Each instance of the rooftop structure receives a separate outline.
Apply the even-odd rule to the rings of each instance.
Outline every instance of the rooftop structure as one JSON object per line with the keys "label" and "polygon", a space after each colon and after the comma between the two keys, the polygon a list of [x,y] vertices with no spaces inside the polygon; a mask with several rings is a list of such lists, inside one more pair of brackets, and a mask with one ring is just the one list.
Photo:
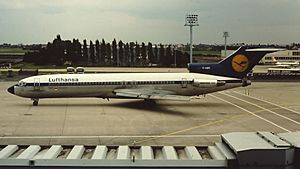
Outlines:
{"label": "rooftop structure", "polygon": [[222,169],[233,168],[291,168],[299,168],[300,164],[299,160],[300,156],[300,132],[274,134],[270,132],[238,132],[234,133],[229,133],[221,135],[222,141],[216,143],[212,146],[151,146],[117,145],[96,145],[92,146],[78,145],[50,145],[45,146],[41,145],[4,145],[0,146],[0,168],[6,168],[8,167],[15,168],[19,167],[24,168],[66,168],[70,167],[75,168],[87,168],[91,167],[104,168],[110,167],[117,168],[132,167],[147,168],[151,167],[170,168],[175,168],[179,167],[186,168],[218,168]]}

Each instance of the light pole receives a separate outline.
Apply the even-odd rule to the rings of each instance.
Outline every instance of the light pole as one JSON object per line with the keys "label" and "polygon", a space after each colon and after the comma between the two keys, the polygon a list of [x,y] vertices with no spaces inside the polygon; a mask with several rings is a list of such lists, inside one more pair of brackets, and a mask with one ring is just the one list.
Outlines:
{"label": "light pole", "polygon": [[229,33],[227,32],[223,32],[223,36],[225,39],[225,48],[224,46],[225,54],[225,59],[227,56],[227,52],[226,54],[227,50],[227,37],[229,37]]}
{"label": "light pole", "polygon": [[177,46],[175,44],[173,49],[174,53],[174,67],[178,66],[177,65],[176,52],[177,52],[176,49],[177,51]]}
{"label": "light pole", "polygon": [[193,44],[192,37],[192,27],[195,26],[199,26],[198,21],[198,15],[194,14],[187,14],[186,17],[185,21],[185,25],[183,26],[190,26],[190,63],[192,63],[192,42]]}
{"label": "light pole", "polygon": [[120,49],[118,43],[117,46],[117,52],[116,50],[117,54],[117,67],[119,67],[119,55]]}

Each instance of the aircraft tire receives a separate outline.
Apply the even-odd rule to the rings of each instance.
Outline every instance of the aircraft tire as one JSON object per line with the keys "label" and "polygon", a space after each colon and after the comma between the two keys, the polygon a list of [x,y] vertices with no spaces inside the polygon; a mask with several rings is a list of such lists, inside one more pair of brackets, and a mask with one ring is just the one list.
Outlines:
{"label": "aircraft tire", "polygon": [[38,106],[38,101],[33,101],[33,106]]}

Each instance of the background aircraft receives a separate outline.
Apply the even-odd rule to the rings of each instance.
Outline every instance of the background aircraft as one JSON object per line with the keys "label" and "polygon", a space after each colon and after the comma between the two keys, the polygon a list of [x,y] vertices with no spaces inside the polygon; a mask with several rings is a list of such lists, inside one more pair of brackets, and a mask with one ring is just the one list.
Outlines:
{"label": "background aircraft", "polygon": [[298,61],[292,62],[279,62],[274,58],[276,57],[272,57],[272,61],[275,63],[276,67],[284,68],[297,67],[299,66],[299,62]]}

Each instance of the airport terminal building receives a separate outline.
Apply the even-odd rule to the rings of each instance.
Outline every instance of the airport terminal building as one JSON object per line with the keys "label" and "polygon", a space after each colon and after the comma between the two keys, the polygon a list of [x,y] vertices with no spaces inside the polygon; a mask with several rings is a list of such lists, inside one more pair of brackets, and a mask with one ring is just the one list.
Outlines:
{"label": "airport terminal building", "polygon": [[267,54],[261,61],[261,63],[266,64],[272,64],[273,62],[272,58],[273,59],[274,58],[279,62],[291,62],[300,61],[300,49],[296,50],[290,50],[280,51],[273,53]]}

